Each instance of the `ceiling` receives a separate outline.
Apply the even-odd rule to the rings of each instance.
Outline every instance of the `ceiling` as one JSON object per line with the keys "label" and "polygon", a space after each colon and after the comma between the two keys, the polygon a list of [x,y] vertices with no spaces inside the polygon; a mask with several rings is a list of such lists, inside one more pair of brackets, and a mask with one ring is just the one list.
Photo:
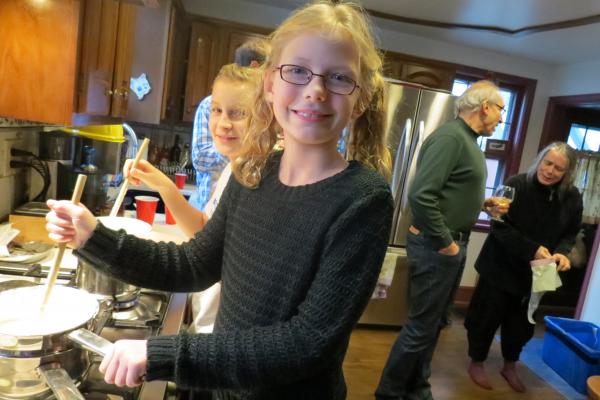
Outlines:
{"label": "ceiling", "polygon": [[[361,4],[368,10],[400,17],[448,23],[498,27],[510,30],[595,16],[596,23],[545,31],[514,34],[492,32],[470,29],[451,29],[431,27],[398,21],[386,18],[375,18],[376,25],[382,28],[442,41],[482,48],[519,57],[555,64],[568,64],[580,62],[600,60],[600,1],[595,0],[425,0],[362,0]],[[307,2],[300,0],[245,0],[249,2],[259,3],[291,10]]]}

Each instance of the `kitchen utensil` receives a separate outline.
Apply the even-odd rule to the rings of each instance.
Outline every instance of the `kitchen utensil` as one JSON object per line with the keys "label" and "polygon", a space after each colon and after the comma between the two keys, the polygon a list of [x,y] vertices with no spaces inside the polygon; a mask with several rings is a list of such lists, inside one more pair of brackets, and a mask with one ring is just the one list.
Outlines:
{"label": "kitchen utensil", "polygon": [[[93,265],[80,259],[78,263],[77,271],[75,277],[75,284],[77,287],[94,294],[98,297],[111,298],[118,304],[126,304],[135,300],[139,294],[140,288],[117,279],[113,278],[105,273],[95,269]],[[97,218],[102,224],[111,229],[116,230],[123,229],[129,234],[138,236],[142,236],[150,232],[152,228],[148,223],[138,219],[122,217],[114,217],[107,216]]]}
{"label": "kitchen utensil", "polygon": [[0,282],[0,292],[21,287],[26,287],[35,286],[39,285],[37,283],[22,279],[13,279],[15,280],[11,280]]}
{"label": "kitchen utensil", "polygon": [[79,259],[74,281],[75,286],[89,293],[93,294],[100,299],[110,299],[116,306],[125,308],[128,305],[133,305],[139,296],[140,288],[136,286],[115,278],[95,268],[94,265]]}
{"label": "kitchen utensil", "polygon": [[[66,243],[60,243],[58,246],[58,250],[56,258],[54,264],[49,272],[45,288],[45,292],[42,303],[41,302],[43,308],[47,303],[58,275],[60,264],[66,248]],[[87,178],[85,175],[79,175],[76,184],[71,201],[75,204],[79,203],[80,198]]]}
{"label": "kitchen utensil", "polygon": [[19,399],[33,399],[48,393],[50,387],[58,399],[83,399],[72,380],[83,376],[89,365],[88,353],[81,348],[103,355],[113,344],[85,329],[89,328],[96,331],[101,329],[97,322],[107,317],[100,315],[101,306],[94,296],[84,291],[59,285],[53,289],[53,293],[44,309],[40,310],[39,305],[44,295],[43,286],[23,287],[0,292],[0,381],[0,398]]}
{"label": "kitchen utensil", "polygon": [[[118,195],[113,206],[109,215],[113,217],[116,216],[119,209],[127,191],[128,184],[128,180],[124,180],[121,187]],[[132,168],[136,167],[142,155],[146,150],[150,141],[148,138],[145,138],[140,147],[132,164]]]}

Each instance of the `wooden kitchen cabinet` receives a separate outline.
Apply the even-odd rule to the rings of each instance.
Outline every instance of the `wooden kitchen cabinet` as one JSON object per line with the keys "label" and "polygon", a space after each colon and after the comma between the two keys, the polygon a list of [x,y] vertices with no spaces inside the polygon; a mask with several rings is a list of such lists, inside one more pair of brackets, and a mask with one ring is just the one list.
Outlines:
{"label": "wooden kitchen cabinet", "polygon": [[81,2],[77,0],[44,1],[0,0],[0,116],[35,121],[62,124],[70,122],[73,111],[76,88],[76,80],[78,32],[80,24]]}
{"label": "wooden kitchen cabinet", "polygon": [[0,92],[0,116],[58,125],[81,125],[89,123],[114,123],[126,117],[133,56],[133,46],[139,5],[123,0],[54,0],[50,1],[16,0],[0,0],[0,81],[2,85]]}
{"label": "wooden kitchen cabinet", "polygon": [[221,60],[218,59],[217,52],[219,43],[218,36],[218,32],[213,25],[201,23],[194,23],[191,29],[190,44],[187,68],[183,117],[183,121],[193,121],[196,108],[201,100],[210,92],[211,83],[218,70]]}
{"label": "wooden kitchen cabinet", "polygon": [[183,121],[192,122],[199,102],[210,93],[213,80],[221,67],[234,61],[234,54],[237,47],[252,38],[265,38],[268,33],[267,29],[242,26],[218,21],[194,21],[191,25],[190,41],[187,62],[186,81],[182,117]]}
{"label": "wooden kitchen cabinet", "polygon": [[456,74],[456,70],[447,67],[429,60],[423,60],[391,52],[387,52],[384,58],[384,75],[387,77],[418,84],[437,89],[442,89],[451,91]]}
{"label": "wooden kitchen cabinet", "polygon": [[77,112],[83,114],[94,116],[107,116],[121,118],[126,116],[129,93],[135,27],[137,10],[135,5],[117,0],[86,0],[84,10],[78,86],[78,95]]}

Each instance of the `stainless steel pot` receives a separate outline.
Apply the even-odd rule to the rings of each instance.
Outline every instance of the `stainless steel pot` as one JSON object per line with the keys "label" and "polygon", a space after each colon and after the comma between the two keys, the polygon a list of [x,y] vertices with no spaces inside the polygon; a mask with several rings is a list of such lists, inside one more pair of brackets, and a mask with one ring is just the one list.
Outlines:
{"label": "stainless steel pot", "polygon": [[[124,308],[128,306],[133,305],[139,296],[140,288],[135,286],[111,277],[105,273],[99,271],[92,265],[80,259],[75,278],[75,286],[102,297],[113,299],[117,307]],[[145,222],[137,219],[120,217],[112,217],[104,216],[97,219],[108,228],[116,230],[123,229],[129,234],[142,237],[152,230],[152,226]]]}
{"label": "stainless steel pot", "polygon": [[113,278],[106,274],[94,268],[94,266],[80,259],[78,265],[75,277],[75,285],[79,288],[103,298],[113,299],[117,305],[126,305],[136,301],[139,295],[140,288],[117,279]]}
{"label": "stainless steel pot", "polygon": [[45,308],[41,310],[44,286],[14,288],[0,293],[0,399],[34,399],[46,397],[51,390],[59,400],[83,399],[74,382],[85,374],[89,366],[88,353],[83,348],[103,355],[113,344],[84,328],[93,328],[101,307],[94,296],[81,290],[60,286],[54,287],[48,303]]}

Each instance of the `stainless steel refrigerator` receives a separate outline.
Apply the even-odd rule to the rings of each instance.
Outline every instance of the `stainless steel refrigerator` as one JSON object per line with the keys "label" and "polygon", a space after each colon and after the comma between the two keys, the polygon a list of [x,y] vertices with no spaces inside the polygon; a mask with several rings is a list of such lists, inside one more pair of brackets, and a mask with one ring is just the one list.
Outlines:
{"label": "stainless steel refrigerator", "polygon": [[397,255],[397,262],[392,284],[385,299],[375,299],[371,300],[359,322],[365,324],[400,326],[406,321],[408,306],[408,267],[406,257],[406,234],[411,223],[411,213],[407,198],[411,182],[415,174],[417,157],[424,140],[439,126],[454,118],[454,108],[455,98],[450,92],[434,90],[394,80],[387,80],[385,100],[386,110],[386,140],[393,160],[391,185],[395,206],[392,229],[388,251]]}

